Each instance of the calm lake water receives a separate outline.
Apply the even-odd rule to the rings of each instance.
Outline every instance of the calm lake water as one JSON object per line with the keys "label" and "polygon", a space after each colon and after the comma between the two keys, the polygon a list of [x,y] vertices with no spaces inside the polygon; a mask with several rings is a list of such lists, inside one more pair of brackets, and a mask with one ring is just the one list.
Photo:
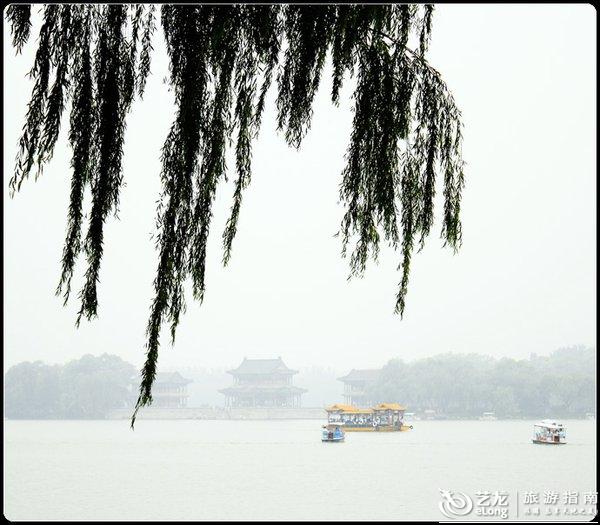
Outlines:
{"label": "calm lake water", "polygon": [[[139,421],[132,432],[125,421],[5,421],[4,515],[11,520],[58,519],[132,520],[323,519],[441,520],[439,489],[458,490],[474,497],[477,491],[507,491],[510,517],[523,517],[524,506],[517,503],[525,492],[539,493],[542,500],[544,491],[583,493],[596,490],[596,421],[566,421],[568,445],[562,447],[531,444],[532,421],[415,421],[413,431],[398,433],[348,433],[345,443],[320,443],[320,421]],[[590,521],[589,516],[558,518]]]}

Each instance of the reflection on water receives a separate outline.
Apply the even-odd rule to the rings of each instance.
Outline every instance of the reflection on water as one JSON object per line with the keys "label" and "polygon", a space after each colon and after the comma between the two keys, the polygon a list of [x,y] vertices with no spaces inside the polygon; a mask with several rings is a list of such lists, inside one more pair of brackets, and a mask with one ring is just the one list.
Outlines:
{"label": "reflection on water", "polygon": [[508,491],[512,496],[518,491],[596,491],[595,421],[565,421],[569,445],[558,447],[531,444],[532,421],[416,421],[412,431],[399,433],[347,433],[345,444],[320,443],[320,421],[139,421],[131,432],[126,421],[5,421],[5,516],[11,519],[159,519],[163,520],[238,519],[420,519],[443,520],[439,510],[440,488],[473,494],[478,491]]}

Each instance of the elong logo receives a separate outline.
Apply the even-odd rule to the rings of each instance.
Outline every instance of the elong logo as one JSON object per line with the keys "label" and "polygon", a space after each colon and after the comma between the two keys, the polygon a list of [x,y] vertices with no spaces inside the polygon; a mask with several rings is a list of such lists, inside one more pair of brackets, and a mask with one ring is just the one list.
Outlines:
{"label": "elong logo", "polygon": [[473,508],[473,502],[469,495],[462,492],[457,492],[441,489],[439,489],[442,499],[439,504],[440,511],[447,517],[451,519],[458,517],[465,516],[471,512]]}

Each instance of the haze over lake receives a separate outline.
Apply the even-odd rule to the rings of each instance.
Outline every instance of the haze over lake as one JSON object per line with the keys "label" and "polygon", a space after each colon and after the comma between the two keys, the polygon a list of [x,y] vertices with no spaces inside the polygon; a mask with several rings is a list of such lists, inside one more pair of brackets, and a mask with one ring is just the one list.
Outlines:
{"label": "haze over lake", "polygon": [[[139,421],[133,433],[125,421],[5,421],[5,516],[13,520],[58,519],[134,520],[331,519],[445,520],[439,509],[440,489],[461,491],[474,496],[477,491],[506,491],[510,518],[518,511],[523,517],[524,505],[517,505],[517,493],[555,491],[561,496],[567,490],[582,494],[596,490],[596,422],[584,420],[565,421],[569,445],[556,447],[531,444],[532,421],[415,421],[413,431],[392,433],[348,433],[345,444],[320,443],[320,421]],[[563,519],[590,520],[586,518],[567,516]]]}
{"label": "haze over lake", "polygon": [[[391,33],[412,26],[410,16],[382,26],[387,8],[357,9],[374,23],[370,31],[346,7],[306,6],[313,22],[292,24],[306,36],[293,40],[287,12],[274,29],[285,28],[280,57],[311,57],[322,32],[332,44],[363,38],[353,76],[347,70],[338,105],[332,103],[338,60],[328,47],[309,129],[299,149],[288,144],[281,123],[279,78],[286,68],[275,67],[258,136],[252,141],[252,181],[245,190],[230,263],[223,267],[233,203],[247,177],[238,179],[235,168],[251,158],[232,144],[219,162],[204,162],[220,142],[218,129],[230,128],[244,139],[239,112],[231,107],[232,128],[214,100],[246,99],[239,79],[255,68],[234,68],[235,96],[217,97],[221,83],[201,83],[246,55],[249,35],[263,34],[264,16],[250,16],[236,3],[232,24],[214,8],[157,6],[150,73],[143,98],[135,100],[125,122],[112,118],[129,98],[128,71],[145,38],[134,39],[133,18],[120,30],[121,5],[90,9],[91,32],[62,5],[58,22],[43,24],[45,6],[33,5],[29,40],[18,53],[11,43],[12,22],[5,16],[4,77],[4,515],[11,520],[408,520],[477,519],[477,493],[502,495],[486,518],[589,521],[593,514],[566,514],[566,510],[591,509],[597,504],[595,419],[597,393],[597,120],[597,11],[590,4],[440,4],[435,7],[429,51],[397,48],[403,34],[385,51]],[[450,142],[438,105],[449,97],[427,94],[437,73],[424,83],[424,57],[444,80],[462,115],[465,185],[460,204],[463,246],[456,252],[443,244],[458,223],[448,220],[451,170],[440,170],[432,187],[431,160],[450,166],[431,145]],[[85,34],[92,35],[93,89],[76,101],[66,99],[56,147],[30,158],[53,157],[38,178],[33,172],[13,199],[8,190],[22,145],[52,143],[60,104],[27,105],[42,84],[61,94],[61,76],[86,55]],[[86,162],[80,243],[67,242],[67,247],[80,248],[68,304],[57,294],[68,226],[74,224],[72,143],[71,108],[96,107],[73,131],[103,139],[90,141],[113,168],[100,170],[94,154]],[[151,407],[143,407],[133,432],[129,420],[137,404],[143,360],[155,355],[148,343],[149,306],[162,304],[158,320],[178,311],[180,283],[186,299],[174,346],[164,324],[157,366]],[[355,209],[358,239],[376,238],[368,216],[404,231],[391,247],[382,236],[377,261],[369,261],[363,278],[351,278],[353,239],[342,258],[344,216]],[[406,165],[406,145],[429,145],[423,171],[395,169],[393,152],[372,156],[403,128],[398,169]],[[351,429],[342,443],[321,443],[326,406],[344,403]],[[401,403],[414,429],[404,432],[380,432],[374,404]],[[566,446],[533,445],[533,418],[565,423]],[[356,129],[364,129],[365,171],[351,184],[343,183]],[[403,249],[413,234],[415,244],[403,317],[393,313],[402,279]],[[370,83],[369,115],[354,112],[357,93]],[[203,166],[223,164],[229,170],[215,189]],[[201,305],[192,279],[179,283],[182,275],[205,275],[206,292]],[[53,48],[38,54],[61,68],[33,67],[40,40]],[[431,236],[418,251],[430,207],[434,203]],[[317,84],[299,67],[298,91]],[[187,98],[172,80],[183,64]],[[226,27],[241,37],[239,49],[229,48]],[[67,74],[69,91],[88,85]],[[408,92],[417,104],[411,116],[405,111]],[[172,277],[156,280],[159,262]],[[120,142],[114,130],[124,129],[121,171]],[[92,316],[75,327],[80,310]],[[207,57],[224,65],[206,68]],[[415,46],[426,41],[415,32]],[[119,126],[93,124],[118,120]]]}

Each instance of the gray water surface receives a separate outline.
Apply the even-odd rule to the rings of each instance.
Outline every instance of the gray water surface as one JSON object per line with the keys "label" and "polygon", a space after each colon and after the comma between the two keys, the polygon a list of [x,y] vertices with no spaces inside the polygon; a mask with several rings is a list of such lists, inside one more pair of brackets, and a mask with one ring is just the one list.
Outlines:
{"label": "gray water surface", "polygon": [[[127,421],[5,421],[4,515],[10,519],[198,520],[321,519],[441,520],[439,488],[473,494],[479,491],[507,491],[510,499],[510,518],[523,511],[518,504],[519,493],[551,491],[596,491],[596,421],[566,421],[568,446],[535,445],[531,443],[532,421],[415,421],[413,431],[397,433],[348,433],[345,443],[320,443],[320,421],[138,421],[132,432]],[[589,517],[559,518],[589,521]]]}

